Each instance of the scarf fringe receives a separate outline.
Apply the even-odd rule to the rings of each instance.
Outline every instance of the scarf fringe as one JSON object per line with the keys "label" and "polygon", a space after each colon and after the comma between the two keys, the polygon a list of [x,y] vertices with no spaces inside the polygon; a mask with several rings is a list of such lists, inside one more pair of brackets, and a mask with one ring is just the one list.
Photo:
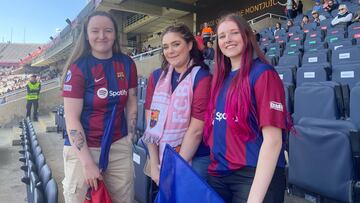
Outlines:
{"label": "scarf fringe", "polygon": [[150,144],[154,144],[159,145],[161,139],[162,138],[157,136],[153,136],[150,134],[144,134],[141,139],[145,142],[143,143]]}

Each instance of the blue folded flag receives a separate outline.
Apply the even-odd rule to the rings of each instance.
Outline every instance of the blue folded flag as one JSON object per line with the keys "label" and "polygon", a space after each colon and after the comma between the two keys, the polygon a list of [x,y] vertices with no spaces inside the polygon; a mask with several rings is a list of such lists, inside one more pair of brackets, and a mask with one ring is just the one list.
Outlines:
{"label": "blue folded flag", "polygon": [[101,151],[99,159],[99,169],[103,172],[107,170],[108,164],[110,148],[112,143],[113,133],[113,127],[116,114],[116,105],[115,105],[112,110],[110,119],[107,124],[104,130],[103,136],[101,142]]}
{"label": "blue folded flag", "polygon": [[200,203],[225,203],[222,199],[191,167],[170,145],[166,145],[163,158],[162,163],[160,174],[159,191],[156,198],[155,203]]}

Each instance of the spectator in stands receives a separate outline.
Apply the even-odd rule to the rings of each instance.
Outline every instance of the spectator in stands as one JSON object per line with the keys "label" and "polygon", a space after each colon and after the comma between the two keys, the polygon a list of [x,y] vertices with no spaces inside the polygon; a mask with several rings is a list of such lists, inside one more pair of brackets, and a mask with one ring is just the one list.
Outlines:
{"label": "spectator in stands", "polygon": [[302,29],[304,29],[304,25],[306,25],[310,23],[309,17],[306,15],[303,16],[303,17],[300,25]]}
{"label": "spectator in stands", "polygon": [[273,202],[280,203],[284,201],[285,183],[285,163],[283,141],[283,133],[288,129],[286,120],[287,116],[283,84],[275,69],[268,64],[253,35],[250,27],[245,18],[231,14],[219,19],[217,31],[218,39],[216,49],[215,69],[211,87],[211,95],[205,123],[205,133],[204,140],[210,146],[211,158],[211,163],[208,170],[209,174],[208,182],[226,202]]}
{"label": "spectator in stands", "polygon": [[197,33],[195,37],[198,47],[199,50],[202,51],[204,50],[204,42],[200,32],[197,32]]}
{"label": "spectator in stands", "polygon": [[213,34],[213,30],[212,29],[208,24],[206,21],[204,24],[204,26],[202,30],[202,37],[204,42],[204,46],[206,46],[208,41],[210,41],[211,38]]}
{"label": "spectator in stands", "polygon": [[[37,77],[34,73],[32,76],[31,74],[30,80],[27,84],[26,86],[27,90],[26,98],[27,102],[26,107],[26,117],[30,117],[31,115],[31,110],[32,106],[34,107],[33,112],[33,121],[38,121],[38,104],[41,87],[41,83],[37,81]],[[14,89],[13,90],[16,88],[14,87],[13,86]]]}
{"label": "spectator in stands", "polygon": [[301,0],[298,1],[297,10],[297,14],[299,15],[303,14],[303,4]]}
{"label": "spectator in stands", "polygon": [[[117,24],[113,17],[108,13],[103,11],[95,11],[89,15],[82,27],[82,30],[77,43],[64,69],[62,90],[63,89],[65,119],[68,137],[66,137],[64,149],[64,159],[65,177],[63,181],[65,203],[83,203],[89,186],[97,191],[99,179],[103,179],[110,193],[113,202],[121,202],[132,203],[134,199],[132,148],[132,142],[135,132],[137,109],[137,73],[135,63],[127,56],[120,51]],[[98,166],[100,154],[104,156],[108,155],[108,159],[102,158]],[[110,140],[106,145],[105,140]]]}
{"label": "spectator in stands", "polygon": [[327,11],[331,16],[331,12],[334,10],[338,9],[339,5],[340,4],[335,3],[331,0],[329,1],[323,5],[324,12],[325,11]]}
{"label": "spectator in stands", "polygon": [[261,39],[260,33],[257,32],[257,30],[253,29],[253,34],[255,35],[257,43],[258,41],[259,43],[260,37]]}
{"label": "spectator in stands", "polygon": [[348,9],[346,5],[345,4],[341,4],[340,6],[339,4],[338,11],[339,11],[337,16],[331,21],[331,25],[334,26],[340,24],[344,24],[348,25],[352,20],[352,13],[348,11]]}
{"label": "spectator in stands", "polygon": [[283,29],[280,22],[278,22],[275,24],[274,35],[275,36],[280,30],[284,30]]}
{"label": "spectator in stands", "polygon": [[288,32],[290,28],[294,26],[294,24],[292,20],[290,19],[288,19],[287,22],[286,28],[286,32]]}
{"label": "spectator in stands", "polygon": [[[353,19],[352,22],[360,22],[360,9],[358,9],[355,14]],[[360,0],[359,0],[359,4],[360,4]]]}
{"label": "spectator in stands", "polygon": [[286,7],[287,15],[288,19],[292,19],[296,17],[295,12],[294,10],[297,10],[293,8],[297,7],[296,6],[296,2],[293,0],[287,0]]}
{"label": "spectator in stands", "polygon": [[[162,36],[163,58],[161,67],[150,74],[147,90],[145,106],[147,127],[145,131],[143,139],[147,144],[150,155],[150,172],[152,180],[157,184],[159,184],[160,167],[162,159],[162,155],[166,144],[170,144],[187,162],[191,163],[194,170],[202,177],[206,180],[207,174],[207,168],[210,162],[209,155],[209,148],[204,145],[203,141],[203,135],[204,117],[209,96],[208,90],[211,79],[208,66],[204,64],[202,54],[198,48],[195,38],[189,28],[183,24],[177,24],[166,28]],[[182,108],[178,108],[178,100],[182,100]],[[177,133],[170,133],[176,131]]]}
{"label": "spectator in stands", "polygon": [[312,10],[320,11],[322,9],[323,5],[322,6],[320,0],[315,0],[315,5]]}
{"label": "spectator in stands", "polygon": [[215,53],[213,47],[213,43],[212,41],[208,41],[207,46],[203,52],[204,59],[204,63],[208,65],[210,68],[210,66],[212,63],[214,59],[214,55]]}
{"label": "spectator in stands", "polygon": [[325,16],[321,15],[319,15],[319,12],[315,10],[312,11],[313,23],[314,21],[317,25],[318,26],[320,25],[320,21],[325,20],[326,18]]}

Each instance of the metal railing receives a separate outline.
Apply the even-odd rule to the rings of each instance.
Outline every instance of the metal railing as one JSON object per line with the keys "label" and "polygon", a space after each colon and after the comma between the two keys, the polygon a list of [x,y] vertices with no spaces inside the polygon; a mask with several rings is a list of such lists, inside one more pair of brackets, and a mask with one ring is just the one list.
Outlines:
{"label": "metal railing", "polygon": [[124,28],[139,21],[140,20],[144,19],[144,18],[148,16],[144,14],[136,14],[134,15],[127,20],[123,25],[123,29]]}
{"label": "metal railing", "polygon": [[248,21],[249,24],[253,24],[259,21],[269,17],[269,18],[273,18],[281,20],[285,20],[288,18],[285,16],[280,15],[276,14],[270,13],[265,13],[265,14],[258,16]]}
{"label": "metal railing", "polygon": [[134,61],[137,60],[139,61],[142,60],[147,57],[152,56],[156,54],[161,52],[162,48],[160,47],[155,49],[154,49],[150,51],[139,54],[131,57]]}
{"label": "metal railing", "polygon": [[[0,97],[0,106],[2,102],[1,101],[7,101],[3,104],[9,103],[8,102],[22,98],[26,96],[26,87],[24,87],[24,88],[7,93]],[[41,83],[41,92],[51,89],[55,87],[59,87],[60,85],[60,78],[58,77],[53,79],[52,79]]]}

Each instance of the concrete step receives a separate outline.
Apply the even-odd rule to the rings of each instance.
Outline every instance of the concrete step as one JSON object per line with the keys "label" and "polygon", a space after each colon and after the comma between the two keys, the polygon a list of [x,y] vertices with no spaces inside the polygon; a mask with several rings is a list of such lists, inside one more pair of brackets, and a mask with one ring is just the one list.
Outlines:
{"label": "concrete step", "polygon": [[[38,123],[40,124],[41,128],[43,128],[44,132],[56,132],[57,130],[57,126],[55,124],[55,114],[53,112],[49,112],[49,114],[39,116],[38,121],[39,119]],[[35,123],[37,122],[32,122]]]}

